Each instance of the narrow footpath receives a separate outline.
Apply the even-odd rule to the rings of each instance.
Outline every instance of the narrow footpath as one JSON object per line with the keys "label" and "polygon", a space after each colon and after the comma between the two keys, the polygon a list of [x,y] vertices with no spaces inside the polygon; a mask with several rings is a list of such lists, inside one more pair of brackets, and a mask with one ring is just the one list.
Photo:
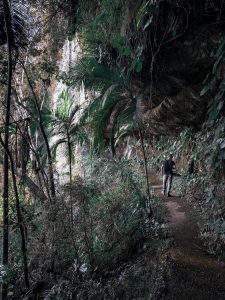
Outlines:
{"label": "narrow footpath", "polygon": [[168,300],[181,300],[185,299],[192,300],[215,300],[220,300],[225,299],[225,262],[220,262],[214,257],[208,254],[205,250],[198,235],[197,218],[195,211],[191,207],[184,198],[178,197],[165,197],[161,195],[161,182],[156,176],[151,174],[149,177],[150,182],[157,195],[161,197],[168,210],[168,217],[167,228],[174,241],[172,247],[166,252],[165,257],[168,263],[168,268],[165,275],[166,287],[164,293],[160,299]]}

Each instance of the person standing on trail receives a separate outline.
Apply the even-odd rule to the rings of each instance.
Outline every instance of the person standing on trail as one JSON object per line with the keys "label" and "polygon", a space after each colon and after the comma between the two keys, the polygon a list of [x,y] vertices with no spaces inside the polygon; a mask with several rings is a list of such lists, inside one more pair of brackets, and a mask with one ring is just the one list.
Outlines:
{"label": "person standing on trail", "polygon": [[176,173],[176,166],[174,161],[173,160],[173,156],[172,154],[168,154],[170,155],[165,159],[161,168],[161,174],[163,178],[163,188],[162,192],[164,196],[171,197],[170,191],[171,189],[173,177]]}

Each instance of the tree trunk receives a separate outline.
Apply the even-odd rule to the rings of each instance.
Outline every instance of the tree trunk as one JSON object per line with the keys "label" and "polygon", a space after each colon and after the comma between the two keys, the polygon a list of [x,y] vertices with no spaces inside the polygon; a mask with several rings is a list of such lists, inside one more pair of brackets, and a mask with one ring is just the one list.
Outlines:
{"label": "tree trunk", "polygon": [[113,159],[116,155],[115,141],[114,134],[114,130],[115,124],[113,124],[110,135],[110,141],[111,155]]}
{"label": "tree trunk", "polygon": [[[9,198],[9,174],[8,167],[9,169],[8,153],[7,153],[9,145],[9,130],[10,114],[11,94],[12,72],[12,48],[11,25],[11,17],[10,13],[9,4],[7,0],[3,0],[3,9],[4,13],[5,25],[7,37],[8,64],[8,86],[6,102],[5,122],[4,135],[4,143],[6,148],[4,154],[3,175],[4,173],[3,186],[3,253],[2,258],[4,267],[7,267],[8,263],[8,249],[9,237],[8,232],[9,224],[8,220],[9,204],[8,202]],[[2,299],[5,299],[7,296],[8,285],[5,283],[3,283],[2,290]]]}
{"label": "tree trunk", "polygon": [[[48,178],[43,169],[41,166],[40,159],[38,154],[35,150],[32,139],[30,136],[29,131],[27,132],[26,137],[22,131],[19,126],[18,129],[20,131],[20,135],[24,138],[26,139],[26,141],[28,144],[31,151],[31,153],[33,153],[38,164],[38,170],[39,168],[38,175],[38,183],[40,178],[40,187],[42,187],[42,182],[39,174],[39,170],[40,171],[43,181],[44,186],[45,184],[47,195],[48,195],[48,199],[51,200],[51,196],[49,190]],[[29,114],[34,120],[38,122],[38,120],[34,117],[29,109],[20,102],[16,91],[14,88],[14,92],[16,97],[16,103],[29,113]]]}
{"label": "tree trunk", "polygon": [[48,140],[43,124],[41,110],[39,105],[38,100],[35,93],[29,77],[27,72],[23,64],[21,63],[22,66],[28,82],[30,88],[32,93],[36,108],[38,115],[38,122],[41,133],[43,137],[46,148],[48,160],[48,171],[49,185],[52,198],[54,199],[56,194],[55,191],[55,187],[53,171],[53,161],[49,144]]}
{"label": "tree trunk", "polygon": [[139,133],[141,145],[143,158],[144,164],[145,177],[146,181],[147,194],[148,200],[146,205],[146,209],[150,218],[152,215],[152,210],[150,200],[150,187],[148,175],[147,161],[145,149],[143,140],[143,136],[141,130],[142,129],[138,126]]}
{"label": "tree trunk", "polygon": [[26,288],[29,288],[28,265],[27,262],[27,251],[26,246],[25,231],[23,226],[23,222],[21,213],[19,197],[17,186],[17,182],[16,177],[15,168],[12,156],[10,152],[6,148],[4,143],[0,136],[0,142],[7,153],[10,161],[12,177],[14,193],[15,194],[16,206],[17,220],[20,231],[21,239],[21,249],[23,260],[23,266],[24,276]]}
{"label": "tree trunk", "polygon": [[18,156],[18,125],[16,125],[15,141],[15,163],[16,169],[17,169],[19,165]]}
{"label": "tree trunk", "polygon": [[68,153],[69,165],[69,169],[70,185],[70,207],[71,221],[71,225],[73,229],[73,214],[72,197],[72,153],[70,137],[68,129],[66,129],[67,139]]}

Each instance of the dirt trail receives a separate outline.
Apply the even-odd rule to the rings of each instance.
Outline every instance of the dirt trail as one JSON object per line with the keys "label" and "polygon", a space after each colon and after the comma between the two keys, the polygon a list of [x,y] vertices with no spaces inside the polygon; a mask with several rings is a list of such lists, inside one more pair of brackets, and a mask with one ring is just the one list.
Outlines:
{"label": "dirt trail", "polygon": [[165,292],[160,299],[170,299],[181,300],[185,299],[192,300],[212,300],[220,300],[225,299],[225,263],[219,261],[214,257],[206,253],[198,235],[197,218],[196,214],[184,198],[178,197],[165,197],[161,195],[161,182],[154,175],[150,175],[149,177],[151,185],[155,191],[164,201],[169,213],[167,226],[170,233],[174,239],[174,245],[169,249],[165,255],[168,265],[168,269],[165,274],[166,286]]}

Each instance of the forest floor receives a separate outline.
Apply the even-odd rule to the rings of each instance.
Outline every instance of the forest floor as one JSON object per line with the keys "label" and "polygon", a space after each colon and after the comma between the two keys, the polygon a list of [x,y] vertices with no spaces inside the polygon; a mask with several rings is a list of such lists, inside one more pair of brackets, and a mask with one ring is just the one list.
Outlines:
{"label": "forest floor", "polygon": [[160,299],[171,299],[208,300],[216,300],[225,299],[225,263],[219,261],[214,257],[205,251],[200,238],[197,223],[197,214],[184,197],[177,196],[169,197],[165,197],[161,195],[161,190],[162,186],[160,181],[155,175],[151,174],[149,177],[150,182],[155,192],[162,200],[165,204],[168,210],[168,215],[167,226],[169,233],[173,237],[173,242],[170,248],[163,254],[166,261],[167,261],[165,275],[165,289]]}

